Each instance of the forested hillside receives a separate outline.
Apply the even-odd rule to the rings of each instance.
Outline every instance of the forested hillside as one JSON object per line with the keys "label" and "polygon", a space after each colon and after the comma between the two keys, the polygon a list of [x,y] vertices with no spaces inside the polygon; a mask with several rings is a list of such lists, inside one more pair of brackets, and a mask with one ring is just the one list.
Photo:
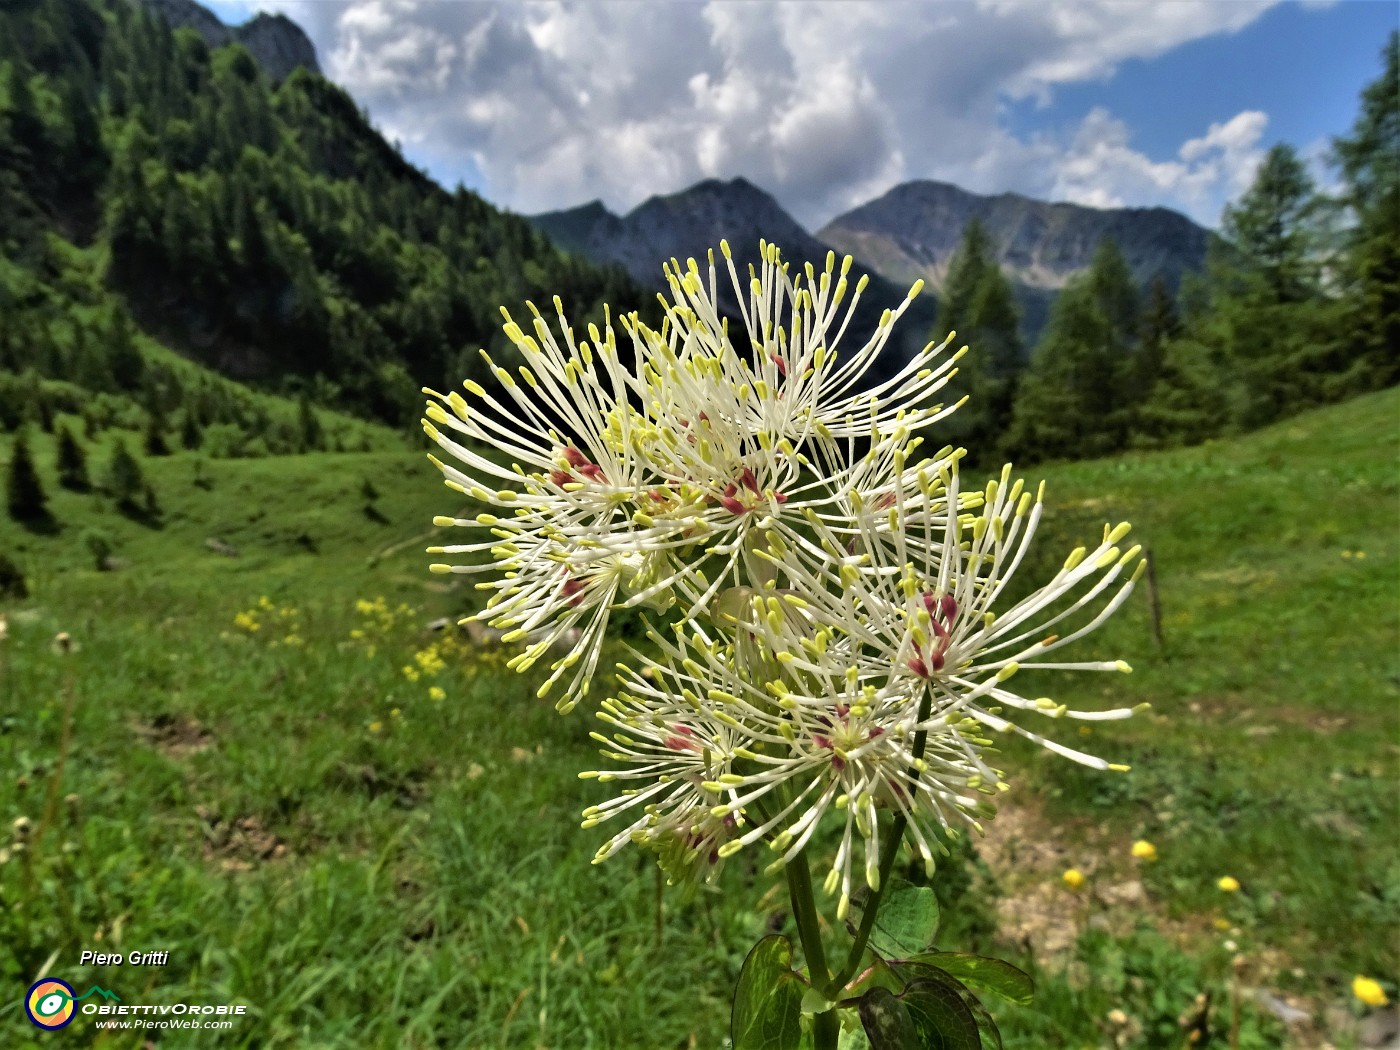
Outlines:
{"label": "forested hillside", "polygon": [[274,84],[240,45],[210,50],[192,29],[177,30],[130,0],[18,0],[0,11],[0,368],[74,380],[91,391],[152,393],[129,349],[136,328],[229,376],[396,424],[416,414],[419,386],[459,380],[483,368],[476,351],[499,340],[499,305],[560,294],[573,318],[598,318],[605,300],[616,310],[637,308],[647,297],[622,274],[566,257],[522,219],[503,214],[467,190],[445,191],[404,160],[375,130],[344,91],[302,68]]}

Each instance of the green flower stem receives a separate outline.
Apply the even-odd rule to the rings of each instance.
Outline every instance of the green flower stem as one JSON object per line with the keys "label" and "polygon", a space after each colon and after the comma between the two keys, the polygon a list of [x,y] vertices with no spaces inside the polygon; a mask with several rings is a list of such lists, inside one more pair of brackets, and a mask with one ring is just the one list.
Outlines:
{"label": "green flower stem", "polygon": [[[794,914],[812,985],[819,989],[828,989],[830,982],[814,899],[809,867],[804,848],[784,867]],[[813,1033],[815,1050],[836,1050],[839,1034],[839,1021],[834,1007],[815,1016]]]}
{"label": "green flower stem", "polygon": [[879,887],[870,894],[863,909],[862,919],[845,965],[833,978],[828,993],[829,998],[837,996],[858,970],[864,954],[885,889],[888,885],[895,858],[907,826],[907,818],[901,813],[895,819],[883,850],[879,867]]}
{"label": "green flower stem", "polygon": [[[832,980],[827,993],[830,999],[838,998],[842,990],[859,969],[885,889],[888,885],[895,860],[908,823],[906,815],[900,812],[895,818],[882,852],[879,867],[879,884],[867,900],[862,913],[862,920],[845,964]],[[927,688],[921,700],[917,719],[921,723],[927,720],[932,702],[932,692]],[[916,761],[922,758],[926,745],[927,731],[921,730],[915,734],[913,754]],[[916,780],[919,772],[915,770],[913,776]]]}

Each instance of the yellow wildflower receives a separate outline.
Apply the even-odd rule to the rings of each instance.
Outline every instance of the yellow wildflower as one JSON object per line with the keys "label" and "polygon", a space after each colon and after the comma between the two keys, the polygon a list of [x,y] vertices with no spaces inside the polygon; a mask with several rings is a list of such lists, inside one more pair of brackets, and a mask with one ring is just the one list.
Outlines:
{"label": "yellow wildflower", "polygon": [[1354,996],[1365,1005],[1373,1007],[1379,1007],[1387,1005],[1389,1000],[1382,986],[1374,979],[1359,975],[1354,978],[1352,985],[1352,991]]}
{"label": "yellow wildflower", "polygon": [[430,699],[436,701],[441,701],[445,699],[446,695],[445,690],[438,686],[434,685],[429,688],[428,693]]}
{"label": "yellow wildflower", "polygon": [[380,733],[383,729],[383,723],[380,721],[374,721],[369,724],[369,731],[374,734]]}
{"label": "yellow wildflower", "polygon": [[424,675],[433,676],[445,670],[446,664],[439,655],[435,647],[431,646],[426,649],[416,652],[414,659]]}
{"label": "yellow wildflower", "polygon": [[1148,841],[1144,840],[1138,840],[1132,845],[1131,850],[1132,856],[1141,861],[1150,863],[1157,859],[1157,851],[1154,845]]}
{"label": "yellow wildflower", "polygon": [[1231,876],[1223,876],[1218,881],[1217,885],[1220,890],[1229,893],[1234,893],[1239,891],[1241,887],[1237,879]]}
{"label": "yellow wildflower", "polygon": [[401,715],[401,710],[396,707],[390,710],[390,715],[391,719],[398,719]]}
{"label": "yellow wildflower", "polygon": [[420,676],[418,669],[411,665],[406,665],[401,669],[404,676],[410,681],[417,681]]}
{"label": "yellow wildflower", "polygon": [[1063,873],[1062,880],[1066,887],[1072,891],[1077,891],[1084,885],[1086,878],[1084,874],[1077,868],[1070,868]]}

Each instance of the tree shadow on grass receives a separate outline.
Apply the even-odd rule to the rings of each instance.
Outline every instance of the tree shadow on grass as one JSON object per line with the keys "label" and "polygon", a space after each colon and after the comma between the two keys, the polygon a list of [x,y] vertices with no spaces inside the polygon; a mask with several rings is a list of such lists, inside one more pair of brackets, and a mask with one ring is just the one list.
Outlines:
{"label": "tree shadow on grass", "polygon": [[164,528],[165,522],[159,507],[151,505],[145,505],[127,501],[119,501],[116,505],[116,509],[129,520],[150,529],[159,530]]}
{"label": "tree shadow on grass", "polygon": [[55,517],[46,511],[39,514],[31,513],[21,518],[16,518],[17,523],[27,531],[35,535],[52,536],[60,533],[62,526]]}

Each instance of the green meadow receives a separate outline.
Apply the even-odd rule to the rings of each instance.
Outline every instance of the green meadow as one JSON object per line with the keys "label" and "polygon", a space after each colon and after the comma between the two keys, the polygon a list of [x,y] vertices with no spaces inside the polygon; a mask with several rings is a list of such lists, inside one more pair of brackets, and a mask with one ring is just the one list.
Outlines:
{"label": "green meadow", "polygon": [[[30,597],[8,600],[0,660],[0,857],[0,1045],[207,1047],[721,1048],[733,984],[747,948],[767,931],[793,932],[784,894],[745,852],[729,862],[718,885],[687,900],[661,891],[650,859],[630,851],[592,867],[606,829],[579,830],[579,812],[606,789],[576,776],[598,762],[585,709],[563,718],[534,695],[539,678],[506,670],[510,649],[431,622],[476,608],[470,579],[428,574],[433,516],[463,509],[422,454],[383,431],[381,451],[217,460],[186,452],[141,461],[161,513],[136,521],[102,495],[58,488],[50,435],[31,438],[55,526],[45,533],[0,521],[0,547],[25,573]],[[1130,521],[1153,557],[1157,618],[1147,584],[1082,652],[1128,658],[1136,671],[1045,683],[1072,706],[1153,705],[1129,722],[1050,725],[1059,740],[1131,765],[1128,774],[1096,774],[1028,747],[1006,745],[1014,786],[986,839],[957,844],[934,880],[945,913],[942,946],[1002,955],[1033,972],[1039,992],[1031,1008],[992,1004],[1009,1048],[1355,1046],[1353,976],[1374,976],[1394,998],[1400,966],[1400,866],[1395,833],[1400,684],[1397,608],[1400,392],[1389,390],[1196,448],[1048,467],[1047,512],[1025,578],[1044,577],[1105,522]],[[129,1004],[232,1003],[248,1007],[227,1031],[100,1031],[82,1014],[65,1033],[41,1033],[25,1019],[19,994],[41,974],[113,991]],[[79,966],[82,951],[170,953],[160,966]],[[99,572],[87,534],[109,538],[111,565]],[[105,460],[109,430],[86,445],[93,468]],[[1086,874],[1076,893],[1060,877],[1070,867]],[[1131,855],[1138,840],[1153,844],[1155,861]]]}

